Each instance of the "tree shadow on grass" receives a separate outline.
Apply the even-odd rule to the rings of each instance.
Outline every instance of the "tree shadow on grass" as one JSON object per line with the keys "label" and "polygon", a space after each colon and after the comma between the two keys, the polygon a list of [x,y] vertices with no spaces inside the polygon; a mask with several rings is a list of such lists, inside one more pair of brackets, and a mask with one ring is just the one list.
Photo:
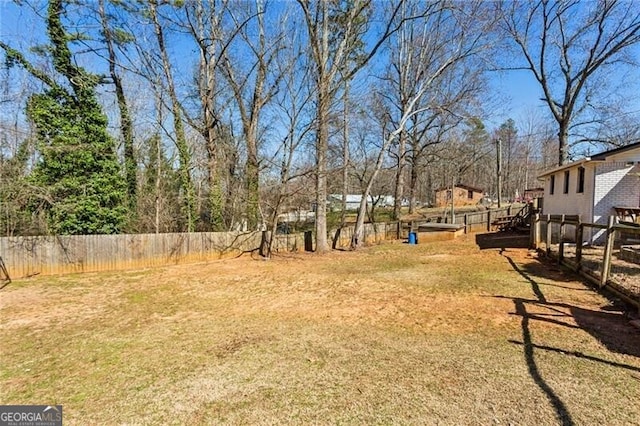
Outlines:
{"label": "tree shadow on grass", "polygon": [[[624,315],[624,306],[605,306],[597,310],[586,309],[572,304],[548,301],[542,290],[544,286],[553,284],[540,283],[541,279],[559,281],[572,281],[572,279],[559,270],[541,262],[533,262],[522,266],[515,263],[511,257],[505,256],[513,269],[521,275],[530,285],[536,299],[511,298],[515,302],[520,301],[530,307],[542,312],[528,313],[529,319],[554,323],[567,327],[579,328],[589,333],[612,352],[630,355],[640,358],[640,333],[633,327],[629,325]],[[584,291],[586,288],[567,288],[574,291]]]}
{"label": "tree shadow on grass", "polygon": [[598,311],[586,309],[566,303],[551,302],[546,298],[538,281],[540,278],[555,279],[556,271],[546,268],[525,268],[518,265],[508,256],[504,256],[509,262],[513,269],[529,283],[536,298],[529,299],[516,297],[495,296],[512,300],[515,307],[515,315],[521,316],[522,341],[508,340],[512,343],[523,347],[525,361],[532,379],[545,394],[555,411],[561,425],[575,425],[566,405],[541,374],[534,355],[536,349],[584,359],[635,372],[640,372],[640,368],[632,365],[621,363],[574,351],[533,343],[531,331],[531,321],[539,321],[584,330],[597,339],[610,351],[640,357],[640,334],[627,324],[622,313],[602,310]]}
{"label": "tree shadow on grass", "polygon": [[539,369],[535,360],[534,351],[535,348],[532,341],[531,333],[529,324],[530,318],[527,313],[526,306],[521,300],[514,300],[516,309],[516,313],[522,317],[521,325],[525,360],[527,364],[530,376],[545,394],[547,398],[554,408],[559,421],[564,425],[573,425],[574,423],[568,410],[565,404],[562,400],[555,392],[553,388],[546,382]]}

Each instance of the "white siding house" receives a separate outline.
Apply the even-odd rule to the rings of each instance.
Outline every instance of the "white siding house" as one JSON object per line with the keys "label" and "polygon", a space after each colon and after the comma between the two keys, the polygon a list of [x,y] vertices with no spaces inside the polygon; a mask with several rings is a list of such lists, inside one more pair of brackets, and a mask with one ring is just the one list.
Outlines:
{"label": "white siding house", "polygon": [[[615,207],[640,207],[640,142],[608,151],[568,164],[554,168],[543,173],[538,178],[544,182],[544,201],[542,214],[557,214],[580,215],[583,222],[606,224],[609,216],[616,214]],[[595,241],[602,235],[602,231],[584,236]]]}
{"label": "white siding house", "polygon": [[[377,207],[386,207],[393,206],[394,202],[394,196],[376,195],[369,195],[367,202],[367,206],[370,207],[372,203]],[[350,211],[354,211],[359,209],[362,198],[362,195],[358,194],[346,194],[346,210]],[[340,210],[342,206],[342,194],[330,194],[328,197],[328,203],[331,210]]]}

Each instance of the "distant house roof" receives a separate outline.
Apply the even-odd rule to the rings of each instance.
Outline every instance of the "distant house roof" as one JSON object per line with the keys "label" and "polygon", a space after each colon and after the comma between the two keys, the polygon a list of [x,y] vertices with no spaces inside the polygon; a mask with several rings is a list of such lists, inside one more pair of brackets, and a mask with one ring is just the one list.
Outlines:
{"label": "distant house roof", "polygon": [[[358,203],[362,200],[362,195],[358,194],[347,194],[346,197],[346,202],[349,203]],[[342,194],[330,194],[329,197],[330,198],[334,200],[341,201],[342,199]]]}
{"label": "distant house roof", "polygon": [[[384,207],[392,206],[394,203],[394,197],[390,195],[370,195],[367,199],[367,206],[372,204],[377,206]],[[362,194],[346,194],[346,204],[349,208],[353,209],[355,205],[360,205],[362,198]],[[327,198],[327,202],[332,203],[338,203],[342,202],[342,194],[329,194]]]}
{"label": "distant house roof", "polygon": [[[455,187],[475,192],[481,193],[485,192],[482,189],[476,188],[468,185],[460,184],[456,184]],[[451,189],[448,185],[447,187],[443,187],[436,189],[437,192],[449,190]]]}

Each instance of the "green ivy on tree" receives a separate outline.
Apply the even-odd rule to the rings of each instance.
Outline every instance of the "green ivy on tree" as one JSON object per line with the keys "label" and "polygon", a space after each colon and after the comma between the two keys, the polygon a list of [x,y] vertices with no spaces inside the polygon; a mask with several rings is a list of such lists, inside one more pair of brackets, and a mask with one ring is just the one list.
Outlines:
{"label": "green ivy on tree", "polygon": [[50,231],[57,234],[103,234],[120,232],[126,217],[126,188],[116,154],[114,140],[107,134],[107,118],[103,113],[96,97],[96,88],[101,78],[74,64],[68,44],[71,38],[62,25],[61,18],[65,12],[62,0],[50,0],[48,9],[47,29],[50,40],[54,68],[60,75],[65,83],[59,84],[57,80],[36,69],[27,62],[21,54],[3,45],[9,61],[19,63],[48,86],[44,93],[32,95],[27,102],[27,115],[35,126],[40,158],[31,176],[33,183],[47,191],[47,217]]}

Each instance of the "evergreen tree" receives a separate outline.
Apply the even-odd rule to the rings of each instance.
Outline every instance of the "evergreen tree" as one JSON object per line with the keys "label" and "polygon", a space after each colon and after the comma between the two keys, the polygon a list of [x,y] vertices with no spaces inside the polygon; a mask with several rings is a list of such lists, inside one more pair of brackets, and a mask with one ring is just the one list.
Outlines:
{"label": "evergreen tree", "polygon": [[74,63],[69,45],[72,37],[63,27],[62,18],[65,12],[62,0],[51,0],[48,7],[47,30],[51,43],[50,50],[54,68],[64,82],[59,84],[56,79],[36,69],[18,52],[3,45],[9,61],[19,63],[49,87],[42,93],[32,95],[27,102],[27,115],[36,128],[40,158],[31,176],[33,183],[47,191],[47,204],[46,208],[49,230],[57,234],[94,234],[117,233],[123,225],[126,212],[125,201],[126,189],[116,154],[114,142],[107,133],[107,120],[96,98],[96,88],[100,81],[100,76],[88,72]]}

